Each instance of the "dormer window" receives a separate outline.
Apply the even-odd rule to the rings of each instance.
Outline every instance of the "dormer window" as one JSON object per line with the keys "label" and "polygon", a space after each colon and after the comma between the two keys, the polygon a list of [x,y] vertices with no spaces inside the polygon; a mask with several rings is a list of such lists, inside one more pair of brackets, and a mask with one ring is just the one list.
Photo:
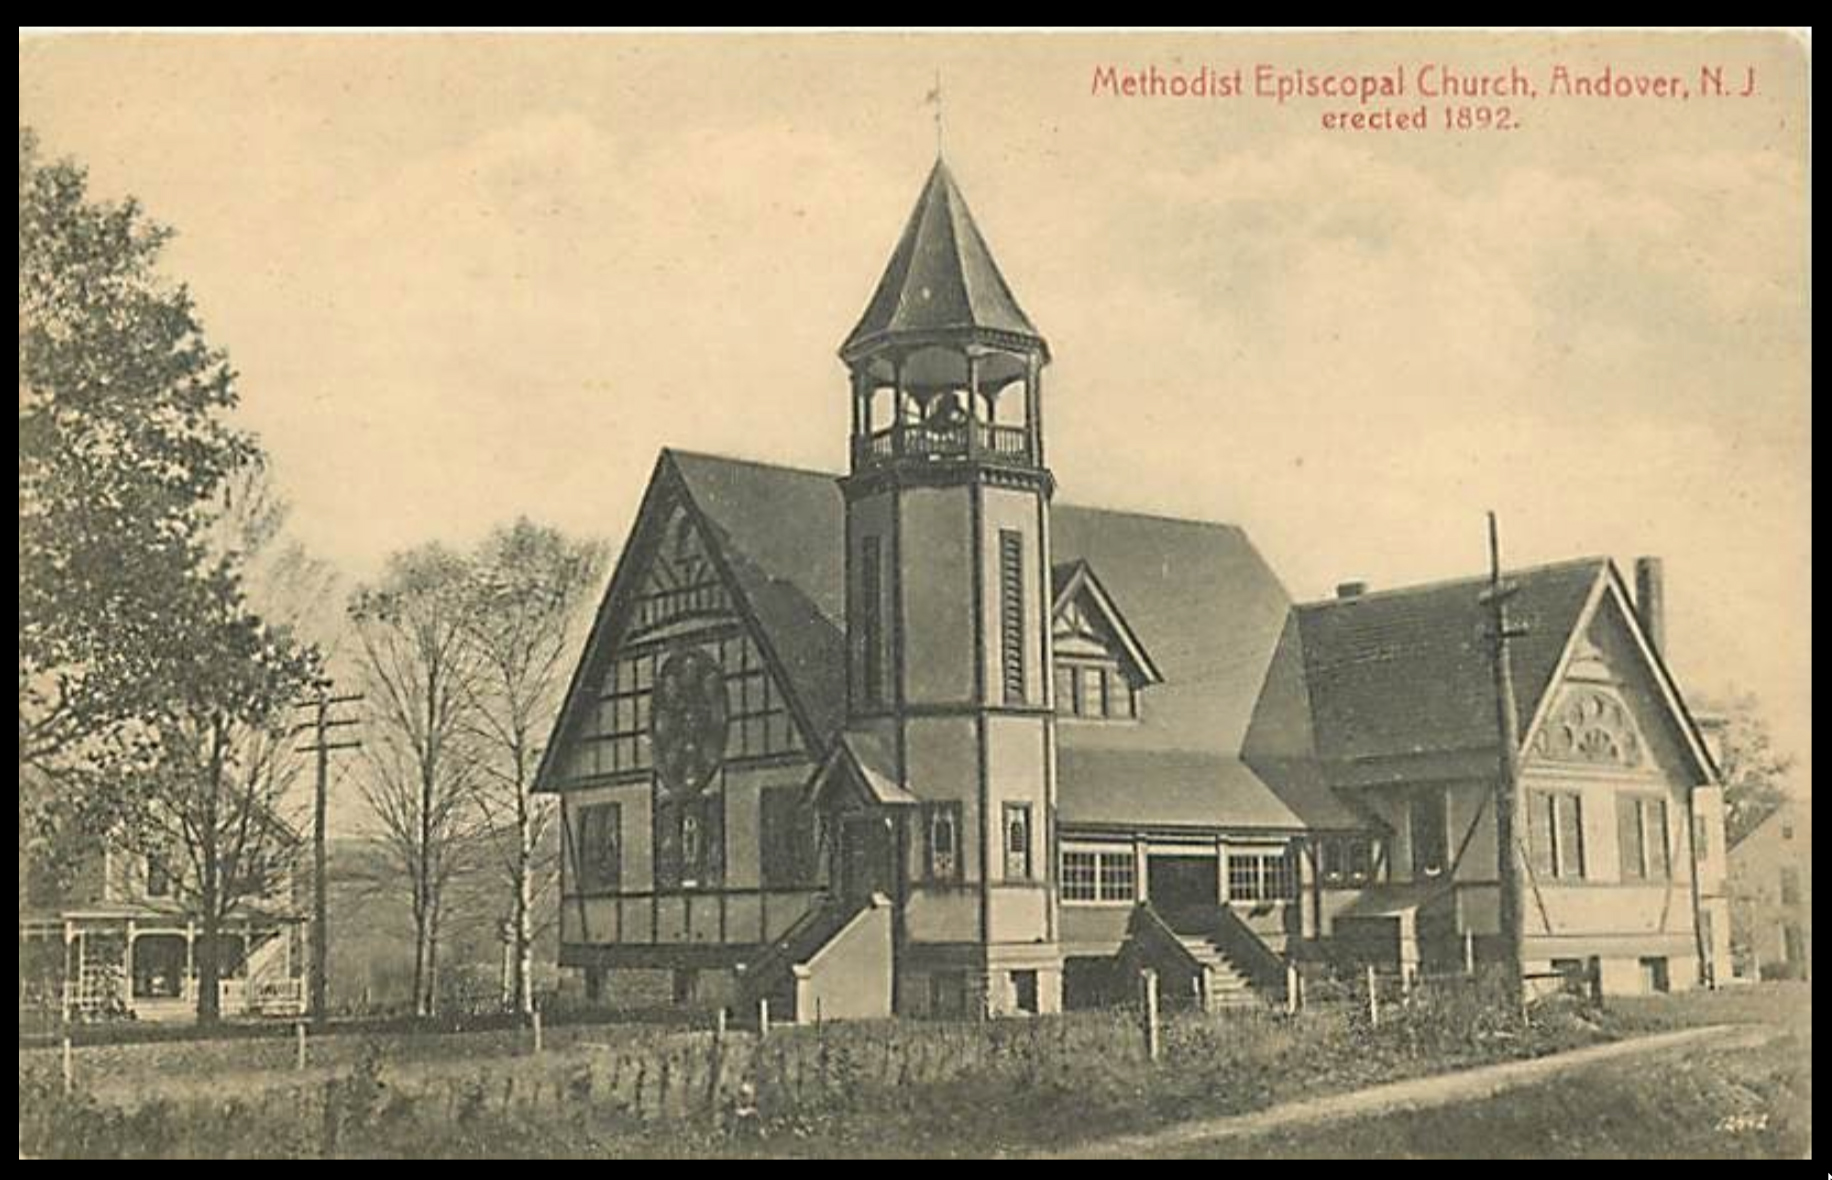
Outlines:
{"label": "dormer window", "polygon": [[1087,720],[1116,721],[1137,720],[1139,701],[1137,689],[1128,675],[1118,664],[1100,661],[1059,659],[1056,668],[1056,710],[1059,715]]}
{"label": "dormer window", "polygon": [[1087,561],[1077,561],[1053,569],[1054,603],[1052,629],[1055,711],[1060,717],[1091,721],[1130,722],[1140,718],[1140,691],[1164,680]]}

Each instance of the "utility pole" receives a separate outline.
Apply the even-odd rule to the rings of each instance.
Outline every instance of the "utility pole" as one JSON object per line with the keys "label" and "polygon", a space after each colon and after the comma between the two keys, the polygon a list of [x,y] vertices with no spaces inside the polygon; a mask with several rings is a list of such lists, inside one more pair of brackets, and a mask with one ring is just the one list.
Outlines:
{"label": "utility pole", "polygon": [[1519,727],[1509,642],[1528,633],[1524,627],[1509,625],[1507,603],[1519,590],[1519,584],[1502,580],[1496,513],[1488,512],[1490,568],[1489,586],[1479,598],[1490,610],[1491,661],[1495,688],[1499,750],[1495,801],[1501,931],[1503,963],[1522,1004],[1525,999],[1524,960],[1524,911],[1519,833],[1521,829],[1519,778]]}
{"label": "utility pole", "polygon": [[360,724],[356,718],[333,718],[330,713],[334,706],[363,700],[362,693],[332,695],[333,680],[323,677],[314,684],[314,695],[294,707],[313,710],[314,719],[295,727],[294,732],[312,731],[312,742],[295,748],[300,752],[315,753],[316,759],[313,840],[314,888],[308,1008],[314,1023],[322,1025],[328,1016],[327,999],[328,931],[326,834],[328,799],[329,757],[333,751],[355,749],[361,746],[360,740],[329,741],[329,731],[333,728]]}

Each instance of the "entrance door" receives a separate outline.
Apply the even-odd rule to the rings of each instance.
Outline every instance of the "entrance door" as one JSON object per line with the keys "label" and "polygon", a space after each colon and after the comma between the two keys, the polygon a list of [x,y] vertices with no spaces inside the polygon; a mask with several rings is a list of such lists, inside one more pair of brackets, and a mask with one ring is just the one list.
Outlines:
{"label": "entrance door", "polygon": [[890,817],[880,814],[844,816],[840,826],[838,849],[840,897],[849,904],[863,904],[874,892],[890,894],[893,878],[893,848]]}
{"label": "entrance door", "polygon": [[1215,856],[1152,854],[1147,859],[1147,896],[1157,910],[1170,921],[1181,915],[1211,911],[1219,904],[1218,861]]}

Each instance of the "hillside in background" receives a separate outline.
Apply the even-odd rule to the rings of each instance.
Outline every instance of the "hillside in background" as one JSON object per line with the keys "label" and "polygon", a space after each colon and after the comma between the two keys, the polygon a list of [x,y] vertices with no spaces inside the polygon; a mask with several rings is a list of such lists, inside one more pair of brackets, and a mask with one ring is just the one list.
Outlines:
{"label": "hillside in background", "polygon": [[[411,1008],[413,969],[413,929],[408,882],[374,845],[358,837],[333,838],[328,847],[329,999],[333,1011],[362,1012]],[[449,884],[441,926],[438,967],[442,1004],[491,1008],[502,999],[504,959],[501,929],[512,908],[511,888],[500,866],[487,859],[462,873]],[[549,992],[557,986],[557,891],[550,889],[537,898],[534,959],[536,991]]]}

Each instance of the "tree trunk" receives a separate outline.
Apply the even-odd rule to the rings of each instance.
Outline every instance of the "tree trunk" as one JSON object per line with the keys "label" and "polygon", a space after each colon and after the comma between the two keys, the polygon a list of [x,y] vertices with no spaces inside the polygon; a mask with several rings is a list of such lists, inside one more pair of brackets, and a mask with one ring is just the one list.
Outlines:
{"label": "tree trunk", "polygon": [[517,855],[515,879],[514,952],[514,1002],[516,1011],[526,1014],[533,1012],[532,974],[533,960],[532,935],[532,864],[534,856],[531,806],[522,753],[518,750],[516,756]]}
{"label": "tree trunk", "polygon": [[220,725],[213,725],[207,773],[210,777],[204,800],[202,821],[197,825],[199,847],[196,859],[200,873],[199,896],[202,937],[201,954],[193,946],[197,975],[196,1015],[198,1024],[206,1026],[219,1023],[221,1018],[220,991],[220,957],[222,920],[218,812],[217,803],[221,791],[224,736]]}

